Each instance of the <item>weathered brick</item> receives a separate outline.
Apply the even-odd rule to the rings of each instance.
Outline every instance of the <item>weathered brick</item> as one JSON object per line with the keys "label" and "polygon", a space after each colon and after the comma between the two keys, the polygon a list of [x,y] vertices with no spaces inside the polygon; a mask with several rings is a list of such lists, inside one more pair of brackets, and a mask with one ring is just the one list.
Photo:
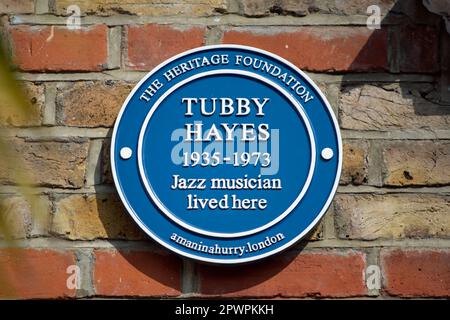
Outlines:
{"label": "weathered brick", "polygon": [[137,225],[127,213],[120,200],[116,194],[77,195],[62,196],[57,198],[55,205],[55,211],[51,228],[51,232],[56,235],[73,240],[91,240],[101,238],[134,240],[147,238],[140,230]]}
{"label": "weathered brick", "polygon": [[68,289],[66,284],[68,275],[66,271],[69,266],[77,264],[73,252],[65,251],[59,251],[44,249],[0,249],[0,267],[1,271],[0,284],[0,298],[7,298],[28,299],[45,298],[52,298],[75,297],[76,290]]}
{"label": "weathered brick", "polygon": [[127,53],[126,66],[131,69],[136,70],[147,70],[153,68],[166,59],[174,55],[193,48],[204,45],[205,28],[201,27],[183,28],[177,28],[170,26],[151,24],[144,25],[127,26],[126,30],[127,38]]}
{"label": "weathered brick", "polygon": [[104,183],[108,184],[112,184],[113,182],[113,178],[111,168],[111,161],[110,154],[111,150],[110,149],[111,145],[111,141],[110,139],[106,139],[103,144],[102,149],[102,176],[101,181]]}
{"label": "weathered brick", "polygon": [[386,131],[404,129],[448,129],[450,125],[450,108],[435,104],[432,100],[428,100],[429,96],[422,97],[422,95],[431,94],[429,86],[423,85],[415,87],[411,86],[394,84],[385,86],[363,85],[347,86],[343,88],[340,100],[339,113],[341,128],[345,129]]}
{"label": "weathered brick", "polygon": [[373,31],[363,27],[326,27],[272,28],[248,28],[240,27],[225,31],[222,42],[254,46],[277,54],[292,62],[299,68],[310,71],[358,71],[387,70],[387,33],[385,29]]}
{"label": "weathered brick", "polygon": [[[256,17],[267,16],[274,12],[289,14],[288,13],[298,16],[303,16],[308,14],[308,4],[302,2],[297,4],[292,11],[288,11],[289,4],[286,4],[286,0],[279,1],[271,0],[242,0],[240,4],[240,11],[243,15],[247,16]],[[276,2],[280,2],[279,4]]]}
{"label": "weathered brick", "polygon": [[9,14],[30,13],[34,13],[34,0],[2,0],[0,3],[0,15],[3,14]]}
{"label": "weathered brick", "polygon": [[41,84],[36,84],[29,82],[24,82],[22,88],[23,89],[22,94],[26,101],[29,101],[29,105],[24,106],[18,105],[18,101],[11,93],[11,91],[4,91],[0,92],[0,108],[2,111],[0,114],[0,127],[11,126],[17,127],[34,126],[39,126],[42,122],[42,113],[45,101],[45,87]]}
{"label": "weathered brick", "polygon": [[384,167],[383,184],[390,186],[409,186],[432,185],[446,185],[450,184],[450,142],[419,141],[409,142],[403,141],[390,143],[385,146],[383,150]]}
{"label": "weathered brick", "polygon": [[398,48],[400,56],[400,72],[415,72],[432,73],[439,70],[439,31],[435,28],[430,26],[408,25],[402,25],[400,33],[400,47]]}
{"label": "weathered brick", "polygon": [[78,30],[71,30],[65,27],[29,26],[14,26],[9,28],[13,54],[13,61],[21,70],[42,72],[45,71],[55,72],[66,71],[100,71],[107,68],[107,60],[108,52],[107,39],[108,29],[106,25],[94,25],[96,26],[84,27]]}
{"label": "weathered brick", "polygon": [[314,0],[314,5],[315,3],[314,10],[323,13],[327,13],[347,15],[367,15],[367,8],[370,6],[375,5],[379,7],[382,15],[389,13],[389,11],[397,5],[398,0],[361,0],[347,1],[325,0]]}
{"label": "weathered brick", "polygon": [[[137,0],[78,0],[77,4],[80,8],[83,15],[85,14],[90,15],[94,14],[102,16],[108,16],[116,14],[144,15],[147,16],[168,16],[172,15],[181,16],[207,16],[214,15],[226,9],[226,0]],[[74,1],[68,0],[55,0],[55,7],[54,11],[58,14],[67,14],[67,10],[68,6],[72,5]]]}
{"label": "weathered brick", "polygon": [[0,238],[19,239],[24,238],[28,238],[47,234],[50,214],[50,206],[48,197],[44,196],[36,196],[28,195],[26,199],[22,196],[12,195],[4,195],[0,197]]}
{"label": "weathered brick", "polygon": [[323,222],[321,222],[315,227],[314,227],[304,239],[310,241],[315,241],[322,240],[323,238],[323,231],[324,229]]}
{"label": "weathered brick", "polygon": [[107,81],[103,82],[78,82],[68,85],[59,86],[57,96],[57,124],[62,125],[81,127],[112,127],[121,107],[134,85],[120,81]]}
{"label": "weathered brick", "polygon": [[177,296],[181,294],[181,260],[177,257],[171,254],[164,252],[128,251],[104,250],[95,250],[94,285],[97,295],[104,296],[142,296],[146,297],[165,296]]}
{"label": "weathered brick", "polygon": [[68,140],[50,141],[29,140],[16,138],[6,142],[10,147],[9,152],[3,155],[3,161],[0,162],[0,184],[17,184],[18,170],[22,170],[34,184],[42,186],[74,188],[78,188],[83,186],[86,168],[86,161],[88,150],[88,143],[86,140],[72,141]]}
{"label": "weathered brick", "polygon": [[241,9],[243,14],[247,16],[266,16],[274,13],[284,15],[303,16],[313,13],[345,15],[367,15],[367,8],[371,5],[376,5],[380,7],[382,14],[386,14],[394,5],[397,0],[365,0],[347,1],[325,0],[310,0],[306,1],[290,0],[241,0]]}
{"label": "weathered brick", "polygon": [[408,297],[450,297],[450,250],[398,250],[383,250],[381,254],[382,266],[385,277],[385,281],[384,290],[390,295]]}
{"label": "weathered brick", "polygon": [[366,294],[363,276],[363,271],[365,267],[365,254],[352,251],[340,252],[328,251],[320,252],[304,252],[298,255],[294,253],[286,253],[257,264],[229,267],[222,267],[202,265],[198,267],[198,273],[200,284],[200,294],[225,297],[300,297],[312,296],[323,297],[342,297],[361,296]]}
{"label": "weathered brick", "polygon": [[350,184],[359,185],[363,184],[367,182],[367,157],[368,147],[366,143],[359,142],[355,141],[346,141],[343,146],[343,164],[341,178],[340,183],[345,185]]}
{"label": "weathered brick", "polygon": [[369,240],[380,239],[425,238],[450,238],[450,197],[424,194],[380,195],[345,195],[341,194],[335,197],[335,224],[340,238]]}

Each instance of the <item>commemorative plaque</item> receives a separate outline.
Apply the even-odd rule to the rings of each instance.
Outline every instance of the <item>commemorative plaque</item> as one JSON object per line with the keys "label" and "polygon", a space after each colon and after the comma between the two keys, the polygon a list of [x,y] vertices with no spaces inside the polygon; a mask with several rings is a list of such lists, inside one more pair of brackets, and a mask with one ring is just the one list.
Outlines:
{"label": "commemorative plaque", "polygon": [[202,47],[182,53],[164,62],[144,77],[127,98],[120,112],[113,131],[111,150],[112,171],[117,190],[127,210],[139,226],[152,238],[165,247],[183,256],[206,262],[232,264],[254,261],[277,253],[297,242],[315,226],[329,206],[337,187],[341,170],[342,152],[340,133],[331,107],[316,85],[301,71],[291,63],[271,53],[254,48],[234,45],[219,45]]}

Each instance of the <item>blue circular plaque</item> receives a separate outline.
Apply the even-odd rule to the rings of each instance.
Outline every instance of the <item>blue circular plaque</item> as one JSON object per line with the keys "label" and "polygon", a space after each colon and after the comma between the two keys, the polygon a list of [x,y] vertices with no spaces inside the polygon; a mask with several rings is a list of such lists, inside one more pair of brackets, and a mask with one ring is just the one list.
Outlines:
{"label": "blue circular plaque", "polygon": [[297,242],[315,226],[330,205],[339,181],[342,159],[342,149],[339,129],[331,107],[316,85],[301,71],[283,58],[259,49],[234,45],[218,45],[198,48],[178,55],[162,63],[142,79],[127,98],[120,112],[113,131],[111,150],[112,171],[117,190],[130,215],[146,233],[163,246],[181,255],[201,261],[225,264],[234,264],[257,260],[279,252]]}

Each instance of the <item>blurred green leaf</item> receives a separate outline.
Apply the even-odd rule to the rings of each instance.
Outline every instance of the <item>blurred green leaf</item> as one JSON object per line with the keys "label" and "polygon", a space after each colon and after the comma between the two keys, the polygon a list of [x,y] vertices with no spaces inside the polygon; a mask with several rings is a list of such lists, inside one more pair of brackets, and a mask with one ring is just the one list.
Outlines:
{"label": "blurred green leaf", "polygon": [[[14,119],[20,123],[26,123],[28,118],[36,111],[25,94],[25,91],[16,79],[12,70],[12,64],[4,45],[0,41],[0,117],[3,123],[8,123],[3,119]],[[0,169],[8,167],[9,170],[13,170],[12,176],[15,177],[15,184],[18,188],[17,195],[21,196],[29,206],[32,216],[32,220],[35,225],[39,225],[41,221],[45,221],[48,214],[46,206],[42,203],[36,192],[33,182],[32,173],[25,166],[22,160],[9,140],[4,138],[5,134],[0,134]],[[9,248],[14,246],[14,236],[11,232],[12,228],[10,219],[6,217],[7,209],[0,198],[0,238]],[[9,279],[5,275],[11,274],[11,266],[4,266],[0,265],[0,296],[14,297],[14,286]],[[0,132],[6,133],[9,129],[7,124],[0,127]],[[24,264],[29,263],[20,257],[14,260]],[[5,162],[14,163],[14,166],[9,165],[5,167]],[[15,254],[20,254],[20,250],[14,250]],[[30,274],[32,271],[32,265],[29,266]]]}

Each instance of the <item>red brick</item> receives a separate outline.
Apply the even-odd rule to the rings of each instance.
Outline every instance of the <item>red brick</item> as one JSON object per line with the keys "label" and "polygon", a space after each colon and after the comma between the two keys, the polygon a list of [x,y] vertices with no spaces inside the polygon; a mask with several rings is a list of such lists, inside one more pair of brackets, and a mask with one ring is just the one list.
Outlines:
{"label": "red brick", "polygon": [[366,294],[363,276],[365,265],[365,255],[351,251],[343,252],[328,251],[322,252],[301,253],[297,257],[295,253],[284,254],[257,264],[229,267],[205,266],[199,266],[200,293],[206,295],[233,297],[304,297],[308,296],[329,297],[343,297],[360,296]]}
{"label": "red brick", "polygon": [[0,298],[19,298],[23,299],[40,298],[74,297],[76,292],[67,288],[66,282],[69,275],[66,272],[68,266],[76,264],[75,257],[72,252],[65,252],[43,249],[0,249]]}
{"label": "red brick", "polygon": [[417,72],[432,73],[439,70],[439,35],[436,28],[429,26],[424,26],[406,25],[401,27],[400,37],[400,72]]}
{"label": "red brick", "polygon": [[70,30],[64,27],[31,26],[17,26],[9,28],[13,51],[13,61],[19,68],[25,71],[99,71],[107,68],[107,57],[108,53],[107,42],[108,29],[106,25],[97,25],[90,27],[84,27],[79,30]]}
{"label": "red brick", "polygon": [[137,26],[129,26],[126,30],[128,42],[128,54],[126,64],[128,68],[135,70],[147,70],[156,66],[164,60],[184,51],[200,46],[204,44],[205,29],[198,27],[183,29],[178,29],[168,26],[152,24]]}
{"label": "red brick", "polygon": [[134,251],[97,250],[95,254],[94,283],[97,294],[103,296],[180,296],[181,260],[173,255],[163,252],[159,253],[155,252]]}
{"label": "red brick", "polygon": [[310,71],[370,71],[387,69],[387,33],[385,29],[372,31],[364,27],[333,27],[303,27],[299,28],[285,28],[281,30],[273,30],[269,32],[265,29],[256,28],[252,29],[244,28],[236,28],[225,32],[222,43],[229,43],[253,46],[275,53],[287,59],[302,69]]}
{"label": "red brick", "polygon": [[393,251],[385,251],[381,254],[384,273],[385,275],[385,290],[388,294],[396,296],[415,297],[450,297],[450,250],[423,250],[425,251],[411,250],[404,251],[398,250]]}

